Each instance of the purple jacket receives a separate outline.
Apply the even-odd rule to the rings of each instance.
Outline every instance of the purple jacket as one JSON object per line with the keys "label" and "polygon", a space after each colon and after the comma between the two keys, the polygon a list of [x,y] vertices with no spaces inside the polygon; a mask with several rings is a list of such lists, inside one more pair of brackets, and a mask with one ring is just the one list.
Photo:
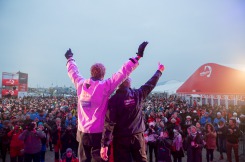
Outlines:
{"label": "purple jacket", "polygon": [[[80,75],[76,64],[72,57],[68,61],[67,66],[68,74],[74,85],[77,91],[78,101],[78,130],[85,133],[102,133],[104,126],[104,121],[109,97],[114,91],[117,87],[119,85],[125,80],[138,65],[138,61],[135,59],[128,60],[121,68],[118,72],[114,74],[109,78],[105,80],[97,80],[95,81],[91,79],[86,79]],[[88,83],[90,86],[87,88]]]}

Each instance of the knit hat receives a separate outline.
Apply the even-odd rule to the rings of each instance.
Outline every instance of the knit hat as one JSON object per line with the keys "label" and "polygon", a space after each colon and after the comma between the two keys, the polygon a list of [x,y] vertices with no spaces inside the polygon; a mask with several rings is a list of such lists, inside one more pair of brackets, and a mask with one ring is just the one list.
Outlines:
{"label": "knit hat", "polygon": [[175,117],[174,119],[173,117],[171,120],[172,123],[175,123],[176,121]]}
{"label": "knit hat", "polygon": [[39,122],[38,125],[39,127],[39,125],[43,125],[43,122]]}
{"label": "knit hat", "polygon": [[11,122],[8,120],[4,120],[3,122],[3,126],[4,124],[5,126],[9,124]]}
{"label": "knit hat", "polygon": [[72,152],[72,149],[71,148],[67,148],[66,150],[66,154],[68,152]]}
{"label": "knit hat", "polygon": [[150,121],[149,126],[155,126],[155,122],[151,122]]}
{"label": "knit hat", "polygon": [[191,116],[187,115],[189,116],[186,116],[186,119],[189,119],[187,118],[191,119]]}

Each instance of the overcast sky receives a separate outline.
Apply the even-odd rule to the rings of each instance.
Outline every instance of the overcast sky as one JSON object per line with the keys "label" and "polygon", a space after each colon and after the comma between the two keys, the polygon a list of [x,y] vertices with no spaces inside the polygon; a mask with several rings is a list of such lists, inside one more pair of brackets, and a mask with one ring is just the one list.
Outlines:
{"label": "overcast sky", "polygon": [[140,66],[132,73],[133,86],[137,88],[148,80],[157,69],[157,64],[159,61],[165,65],[166,69],[160,81],[174,80],[185,81],[198,68],[205,63],[238,64],[245,65],[245,0],[178,0],[119,0],[101,0],[99,1],[91,0],[0,0],[0,72],[24,72],[29,74],[29,86],[33,87],[68,86],[72,86],[66,70],[66,61],[64,54],[68,48],[71,48],[80,71],[84,77],[89,78],[90,74],[89,70],[91,65],[97,62],[103,63],[107,67],[106,78],[110,77],[113,73],[117,71],[126,60],[130,57],[135,56],[139,44],[144,41],[148,41],[149,43],[146,49],[144,58],[140,61]]}

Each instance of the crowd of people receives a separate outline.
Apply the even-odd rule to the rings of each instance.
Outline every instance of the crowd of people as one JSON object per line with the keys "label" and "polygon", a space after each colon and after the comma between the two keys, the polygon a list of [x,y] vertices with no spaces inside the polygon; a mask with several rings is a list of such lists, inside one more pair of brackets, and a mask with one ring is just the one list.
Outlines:
{"label": "crowd of people", "polygon": [[[227,160],[231,162],[232,158],[231,157],[232,150],[234,148],[235,160],[239,161],[238,149],[239,139],[244,130],[245,120],[245,106],[230,106],[228,110],[223,106],[217,106],[205,105],[201,106],[197,105],[190,105],[179,97],[173,96],[168,98],[154,97],[149,97],[145,104],[145,123],[148,127],[145,133],[146,140],[149,150],[150,157],[149,161],[152,161],[153,153],[152,153],[154,149],[154,157],[160,161],[170,161],[170,156],[172,156],[172,160],[180,162],[184,156],[186,151],[187,161],[191,162],[195,161],[198,162],[202,161],[202,149],[206,149],[206,156],[207,162],[213,161],[214,157],[213,156],[216,149],[218,150],[220,155],[219,160],[223,160],[225,152],[227,155]],[[161,149],[163,142],[165,147],[169,146],[168,149]],[[163,134],[166,136],[163,139]],[[165,154],[161,153],[165,151]]]}
{"label": "crowd of people", "polygon": [[[1,157],[3,162],[5,162],[7,153],[9,152],[11,162],[20,162],[24,159],[27,161],[45,161],[45,156],[46,148],[54,152],[55,161],[57,162],[61,160],[65,162],[66,158],[70,159],[76,157],[77,153],[78,143],[76,140],[77,125],[76,104],[77,100],[76,97],[67,98],[45,97],[25,97],[23,98],[18,98],[14,99],[10,98],[4,98],[0,100],[0,110],[1,114],[0,121],[0,133]],[[73,154],[71,156],[69,152]]]}
{"label": "crowd of people", "polygon": [[[228,110],[223,106],[192,106],[180,98],[175,96],[166,97],[156,96],[149,96],[144,102],[143,114],[146,127],[145,134],[145,140],[149,157],[148,161],[153,161],[153,159],[158,159],[158,161],[171,161],[169,160],[180,161],[185,155],[189,161],[201,161],[202,155],[202,149],[206,149],[206,155],[207,161],[213,161],[213,152],[217,149],[220,154],[220,159],[224,159],[226,152],[228,161],[231,161],[231,150],[233,147],[236,161],[238,161],[238,138],[241,132],[238,130],[244,130],[244,125],[245,121],[244,114],[244,107],[240,106],[231,106]],[[45,156],[46,148],[54,152],[55,161],[65,161],[72,158],[77,160],[78,143],[76,139],[77,127],[77,97],[71,97],[67,98],[59,97],[25,97],[23,98],[8,98],[0,99],[0,110],[1,114],[0,121],[0,133],[1,157],[3,162],[5,162],[7,152],[10,156],[11,162],[21,162],[25,158],[30,159],[38,159],[38,161],[45,161]]]}

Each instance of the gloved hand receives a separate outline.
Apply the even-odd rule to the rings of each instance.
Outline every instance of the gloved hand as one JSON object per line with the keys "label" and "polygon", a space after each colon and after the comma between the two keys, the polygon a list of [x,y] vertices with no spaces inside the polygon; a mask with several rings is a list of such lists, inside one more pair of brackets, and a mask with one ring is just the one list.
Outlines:
{"label": "gloved hand", "polygon": [[68,49],[67,52],[65,54],[66,59],[68,59],[73,56],[73,54],[70,48],[69,47],[69,51]]}
{"label": "gloved hand", "polygon": [[159,62],[158,65],[158,70],[162,72],[163,72],[165,68],[164,65]]}
{"label": "gloved hand", "polygon": [[142,57],[143,57],[144,52],[145,48],[148,43],[149,42],[143,42],[143,43],[139,45],[138,50],[137,54],[136,52],[137,56]]}

